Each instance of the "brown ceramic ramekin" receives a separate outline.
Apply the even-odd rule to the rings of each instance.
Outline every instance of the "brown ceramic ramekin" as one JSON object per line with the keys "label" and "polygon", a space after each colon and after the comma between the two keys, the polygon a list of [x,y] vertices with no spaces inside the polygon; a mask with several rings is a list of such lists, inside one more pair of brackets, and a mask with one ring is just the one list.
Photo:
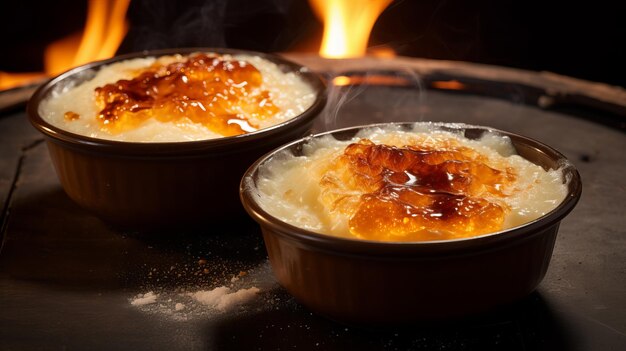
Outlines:
{"label": "brown ceramic ramekin", "polygon": [[[318,76],[306,68],[273,55],[247,51],[207,48],[187,48],[144,52],[126,55],[77,67],[58,76],[39,88],[32,97],[26,109],[32,125],[45,135],[50,154],[59,179],[66,193],[78,204],[112,224],[132,229],[147,230],[194,226],[201,223],[243,214],[238,194],[239,181],[246,168],[264,153],[287,142],[301,137],[310,131],[314,119],[322,109],[326,100],[326,86]],[[124,60],[142,57],[155,57],[174,54],[186,54],[194,52],[210,52],[226,54],[243,54],[262,57],[276,64],[285,72],[294,72],[312,87],[317,96],[311,107],[301,114],[280,124],[247,134],[199,141],[147,143],[111,141],[74,134],[46,122],[39,113],[40,103],[55,90],[68,84],[76,84],[91,78],[97,70],[106,65]]]}
{"label": "brown ceramic ramekin", "polygon": [[[315,312],[343,322],[361,324],[389,324],[454,318],[485,311],[526,296],[536,288],[547,271],[560,222],[574,207],[581,195],[582,187],[579,174],[559,152],[537,141],[513,133],[499,132],[510,137],[518,153],[528,160],[543,167],[556,169],[565,164],[563,171],[564,179],[569,179],[567,196],[559,206],[539,219],[508,230],[473,238],[443,241],[401,243],[354,240],[311,232],[288,224],[269,214],[259,205],[255,191],[259,168],[277,153],[286,149],[298,156],[309,137],[287,145],[258,160],[245,174],[241,184],[241,199],[248,213],[260,224],[271,264],[278,281],[300,302]],[[351,139],[362,127],[357,127],[330,132],[337,140]],[[487,128],[462,126],[467,138],[478,138]]]}

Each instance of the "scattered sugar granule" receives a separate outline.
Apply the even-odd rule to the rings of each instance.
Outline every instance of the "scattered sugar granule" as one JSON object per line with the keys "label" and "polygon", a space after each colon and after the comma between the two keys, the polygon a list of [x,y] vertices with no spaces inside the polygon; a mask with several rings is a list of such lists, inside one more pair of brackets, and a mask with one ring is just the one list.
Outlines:
{"label": "scattered sugar granule", "polygon": [[249,301],[255,297],[255,295],[261,290],[255,287],[252,287],[248,289],[241,289],[235,292],[224,295],[220,300],[216,307],[219,310],[224,311],[229,309],[233,307],[244,303]]}
{"label": "scattered sugar granule", "polygon": [[185,307],[185,305],[181,303],[176,303],[175,306],[175,311],[180,311],[184,309]]}
{"label": "scattered sugar granule", "polygon": [[201,303],[221,311],[225,311],[233,307],[244,303],[252,299],[261,290],[256,287],[252,287],[248,289],[243,289],[230,293],[231,289],[225,286],[222,286],[209,291],[200,291],[189,294],[192,298]]}
{"label": "scattered sugar granule", "polygon": [[214,306],[218,304],[220,299],[226,294],[230,292],[230,288],[222,286],[209,291],[199,291],[189,294],[192,298],[201,303],[210,306]]}
{"label": "scattered sugar granule", "polygon": [[159,295],[151,291],[144,294],[139,294],[135,296],[136,297],[131,300],[131,305],[136,306],[141,306],[155,303]]}

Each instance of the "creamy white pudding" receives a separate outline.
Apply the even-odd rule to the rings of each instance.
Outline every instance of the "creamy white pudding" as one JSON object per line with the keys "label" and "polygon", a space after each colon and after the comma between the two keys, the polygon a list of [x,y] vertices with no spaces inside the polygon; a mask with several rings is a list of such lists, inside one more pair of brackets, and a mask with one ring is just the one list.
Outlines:
{"label": "creamy white pudding", "polygon": [[284,72],[274,63],[261,57],[245,55],[221,55],[209,53],[197,53],[188,55],[177,55],[132,59],[109,64],[96,71],[92,78],[77,85],[67,84],[41,103],[39,112],[45,120],[55,126],[74,133],[96,138],[132,142],[169,142],[192,141],[244,134],[279,124],[299,115],[312,105],[316,97],[312,88],[296,72]]}
{"label": "creamy white pudding", "polygon": [[259,168],[259,176],[255,184],[246,184],[258,192],[258,201],[262,208],[272,215],[292,225],[315,232],[344,237],[384,241],[423,241],[456,239],[487,234],[518,226],[541,217],[555,208],[565,199],[567,188],[562,169],[546,170],[517,155],[510,139],[495,132],[487,132],[478,140],[470,140],[454,130],[455,125],[447,124],[445,130],[438,124],[416,123],[410,131],[396,125],[364,129],[349,141],[339,141],[330,136],[312,138],[303,145],[302,154],[297,156],[285,151],[277,154]]}

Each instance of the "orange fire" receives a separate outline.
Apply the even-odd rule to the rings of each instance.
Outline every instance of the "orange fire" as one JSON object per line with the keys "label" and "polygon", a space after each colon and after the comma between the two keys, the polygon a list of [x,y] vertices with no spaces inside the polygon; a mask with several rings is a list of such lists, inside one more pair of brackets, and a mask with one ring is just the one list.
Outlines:
{"label": "orange fire", "polygon": [[356,75],[348,76],[342,75],[334,77],[332,81],[333,85],[336,86],[361,85],[374,85],[397,86],[407,86],[413,83],[405,78],[391,75],[379,74],[367,74],[362,76]]}
{"label": "orange fire", "polygon": [[312,6],[317,15],[324,23],[324,31],[320,53],[321,57],[334,58],[345,58],[363,56],[366,52],[369,36],[375,22],[378,17],[386,7],[390,4],[392,0],[309,0]]}
{"label": "orange fire", "polygon": [[76,66],[93,61],[105,59],[113,56],[121,43],[128,29],[128,24],[125,19],[130,0],[89,0],[86,25],[82,33],[76,33],[52,43],[46,48],[44,55],[44,64],[45,72],[21,73],[10,73],[0,72],[0,89],[6,89],[22,85],[57,74]]}
{"label": "orange fire", "polygon": [[446,81],[435,81],[431,82],[431,86],[436,89],[447,90],[462,90],[466,88],[466,85],[456,80],[450,80]]}

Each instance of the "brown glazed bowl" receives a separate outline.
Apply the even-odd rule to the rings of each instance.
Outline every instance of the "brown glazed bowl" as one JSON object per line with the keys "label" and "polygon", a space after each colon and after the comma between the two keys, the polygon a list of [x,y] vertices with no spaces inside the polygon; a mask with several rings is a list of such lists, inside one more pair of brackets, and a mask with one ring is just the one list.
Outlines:
{"label": "brown glazed bowl", "polygon": [[[53,164],[64,190],[76,203],[112,224],[124,228],[143,230],[165,229],[195,226],[203,222],[245,214],[239,201],[238,186],[242,175],[253,162],[265,153],[287,142],[301,137],[310,131],[314,119],[326,104],[326,86],[319,77],[308,69],[274,55],[239,50],[204,48],[187,48],[144,52],[126,55],[77,67],[56,77],[38,89],[29,101],[27,112],[32,125],[44,134]],[[311,85],[317,96],[312,106],[301,114],[280,124],[243,135],[198,141],[150,143],[124,142],[92,138],[68,132],[45,121],[39,114],[39,104],[56,89],[90,79],[104,65],[132,58],[192,53],[195,52],[213,52],[225,54],[245,54],[259,56],[277,64],[284,72],[295,72]]]}
{"label": "brown glazed bowl", "polygon": [[[298,156],[309,137],[289,144],[260,159],[245,173],[241,186],[241,198],[247,212],[260,224],[272,268],[279,282],[300,302],[313,311],[339,321],[351,324],[384,325],[448,319],[484,312],[524,297],[536,288],[547,271],[560,222],[575,206],[581,195],[582,187],[579,174],[559,152],[539,142],[516,134],[500,132],[510,138],[521,156],[547,169],[567,164],[563,169],[564,179],[569,179],[567,196],[559,206],[539,219],[508,230],[472,238],[443,241],[396,243],[349,239],[314,233],[288,224],[264,211],[256,200],[258,196],[255,192],[259,168],[278,152],[289,150]],[[313,136],[313,138],[330,133],[338,140],[351,139],[362,127],[355,127]],[[466,126],[461,128],[468,138],[478,138],[487,128]]]}

